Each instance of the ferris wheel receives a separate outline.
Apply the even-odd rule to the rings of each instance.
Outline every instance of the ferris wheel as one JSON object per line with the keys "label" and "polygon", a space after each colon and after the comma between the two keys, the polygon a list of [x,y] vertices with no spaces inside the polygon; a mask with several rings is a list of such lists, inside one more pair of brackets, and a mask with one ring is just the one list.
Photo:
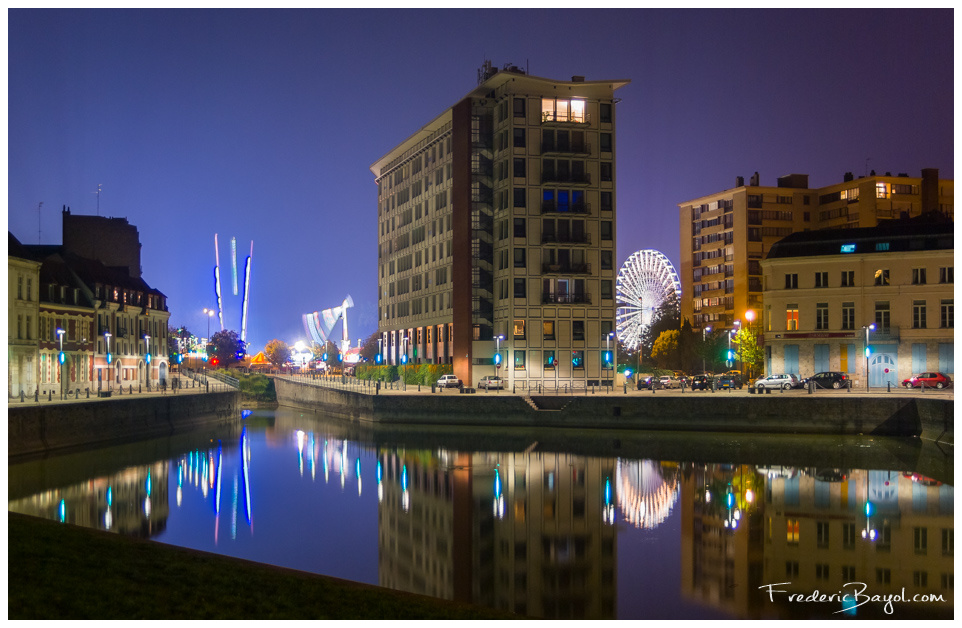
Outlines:
{"label": "ferris wheel", "polygon": [[616,288],[618,298],[617,327],[618,337],[627,349],[634,349],[640,346],[644,332],[651,324],[654,312],[666,302],[680,297],[681,289],[678,276],[673,266],[666,256],[657,250],[645,249],[634,253],[629,257],[619,271]]}

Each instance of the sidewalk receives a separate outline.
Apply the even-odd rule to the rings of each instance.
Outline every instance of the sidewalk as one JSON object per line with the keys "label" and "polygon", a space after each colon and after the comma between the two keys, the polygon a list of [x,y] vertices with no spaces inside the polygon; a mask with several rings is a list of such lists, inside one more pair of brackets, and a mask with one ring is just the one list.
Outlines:
{"label": "sidewalk", "polygon": [[[748,387],[739,390],[693,391],[687,388],[681,389],[634,390],[629,386],[618,386],[613,388],[597,387],[585,389],[554,389],[530,390],[514,389],[496,390],[474,389],[473,395],[556,396],[587,396],[598,395],[637,396],[657,396],[709,395],[757,397],[798,396],[826,396],[837,397],[873,395],[882,396],[954,398],[953,388],[940,390],[927,389],[923,392],[918,389],[893,388],[851,389],[818,389],[810,394],[806,389],[778,390],[750,393]],[[309,376],[299,375],[279,375],[278,377],[292,382],[356,392],[360,394],[399,395],[432,395],[431,386],[412,384],[403,385],[399,380],[392,384],[382,382],[379,390],[375,394],[374,382],[348,377],[342,383],[340,377],[320,378],[313,379]],[[466,394],[452,388],[436,389],[433,394],[452,395]]]}
{"label": "sidewalk", "polygon": [[[235,389],[220,382],[210,382],[209,390],[202,382],[176,376],[169,380],[167,389],[153,386],[148,390],[141,384],[128,384],[123,386],[123,392],[119,391],[120,386],[113,384],[110,389],[111,395],[107,397],[100,397],[96,388],[89,389],[89,396],[86,388],[79,388],[79,398],[76,394],[77,388],[72,390],[62,399],[57,395],[42,395],[37,399],[32,395],[24,397],[22,403],[19,396],[15,397],[8,397],[8,407],[22,405],[46,405],[95,402],[107,402],[118,399],[150,397],[158,397],[170,395],[201,394],[229,391]],[[179,380],[184,387],[174,389],[171,384],[175,380]],[[108,391],[105,385],[101,390]]]}

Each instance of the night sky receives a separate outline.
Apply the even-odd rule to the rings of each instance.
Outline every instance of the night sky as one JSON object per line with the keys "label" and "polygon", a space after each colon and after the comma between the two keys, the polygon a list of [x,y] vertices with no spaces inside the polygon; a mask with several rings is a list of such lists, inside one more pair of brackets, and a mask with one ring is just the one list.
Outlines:
{"label": "night sky", "polygon": [[939,168],[941,178],[953,178],[953,10],[274,10],[8,10],[8,228],[22,243],[60,244],[62,205],[79,214],[96,215],[100,185],[100,216],[125,217],[140,230],[144,280],[168,296],[170,323],[206,336],[204,308],[213,306],[214,233],[219,234],[226,328],[240,331],[241,297],[231,295],[230,237],[236,237],[239,272],[254,240],[248,338],[254,351],[276,337],[289,343],[306,338],[300,315],[338,305],[350,293],[356,305],[347,315],[353,341],[377,330],[376,187],[369,165],[476,87],[477,71],[487,58],[498,68],[512,63],[546,79],[631,80],[616,93],[617,264],[639,249],[659,249],[679,268],[678,203],[736,186],[734,178],[759,172],[763,186],[788,173],[809,173],[812,188],[840,182],[844,173],[893,172],[919,176],[922,168]]}

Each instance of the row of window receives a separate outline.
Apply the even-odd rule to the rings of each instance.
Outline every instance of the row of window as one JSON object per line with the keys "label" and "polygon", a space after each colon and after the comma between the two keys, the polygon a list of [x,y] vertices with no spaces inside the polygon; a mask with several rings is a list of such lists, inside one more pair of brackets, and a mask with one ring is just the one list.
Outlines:
{"label": "row of window", "polygon": [[[875,286],[890,286],[890,269],[877,269],[873,275],[873,282]],[[829,282],[829,273],[825,271],[816,271],[814,275],[813,288],[825,288],[832,287]],[[916,285],[923,285],[927,283],[927,268],[912,268],[912,277],[911,284]],[[840,274],[840,287],[855,287],[855,270],[842,270]],[[954,267],[939,267],[939,284],[954,283]],[[799,288],[798,273],[785,273],[784,289],[795,289]]]}
{"label": "row of window", "polygon": [[[591,304],[591,294],[584,291],[584,279],[544,279],[540,296],[542,304]],[[522,277],[514,277],[513,282],[513,298],[518,299],[528,299],[528,281]],[[609,300],[614,298],[613,280],[601,279],[600,284],[600,298]],[[507,299],[509,295],[508,290],[509,280],[499,280],[498,285],[498,295],[500,299]],[[536,290],[536,278],[532,282],[532,288]],[[568,287],[573,287],[573,291],[569,292]]]}
{"label": "row of window", "polygon": [[[891,307],[889,301],[875,301],[874,322],[878,331],[888,331],[891,326]],[[842,302],[840,310],[841,317],[839,329],[846,330],[852,330],[863,327],[857,322],[854,302]],[[954,299],[941,299],[939,310],[939,328],[954,328]],[[923,300],[913,300],[912,327],[916,329],[928,329],[927,312],[927,302]],[[827,330],[832,329],[829,319],[829,303],[816,303],[815,310],[815,330]],[[786,307],[786,331],[799,331],[799,306],[795,303],[788,303]],[[769,331],[771,331],[771,321],[769,321]]]}

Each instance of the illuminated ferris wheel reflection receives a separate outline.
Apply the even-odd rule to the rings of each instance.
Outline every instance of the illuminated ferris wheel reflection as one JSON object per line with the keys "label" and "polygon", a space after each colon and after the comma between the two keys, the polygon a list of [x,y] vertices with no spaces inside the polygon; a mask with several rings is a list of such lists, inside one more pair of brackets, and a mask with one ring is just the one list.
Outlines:
{"label": "illuminated ferris wheel reflection", "polygon": [[649,460],[628,460],[618,459],[616,470],[617,491],[619,507],[625,520],[637,528],[654,529],[667,518],[678,499],[678,478],[677,469]]}

